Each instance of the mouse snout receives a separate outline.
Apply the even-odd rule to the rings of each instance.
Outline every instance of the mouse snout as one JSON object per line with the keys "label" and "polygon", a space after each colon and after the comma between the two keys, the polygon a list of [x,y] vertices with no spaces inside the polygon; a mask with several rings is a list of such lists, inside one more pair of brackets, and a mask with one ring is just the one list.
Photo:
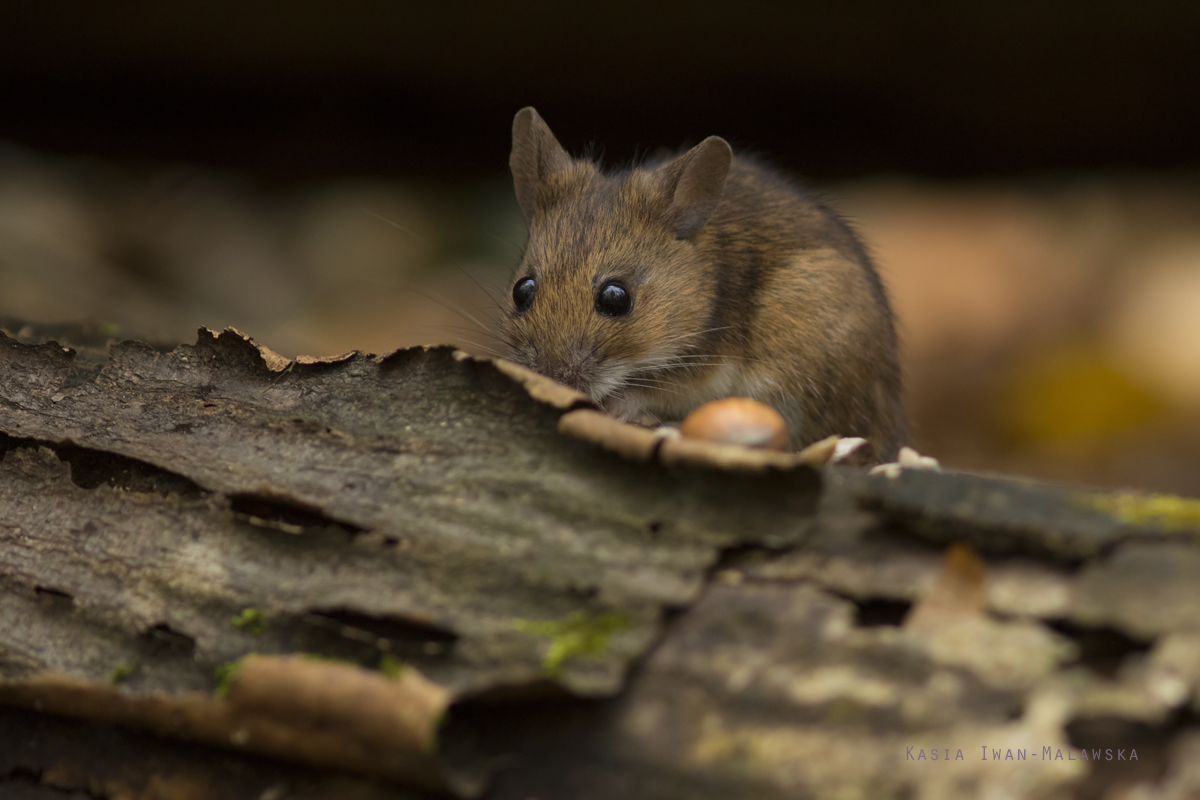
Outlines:
{"label": "mouse snout", "polygon": [[593,379],[593,371],[584,364],[577,361],[569,361],[544,370],[536,370],[556,381],[589,395]]}
{"label": "mouse snout", "polygon": [[559,352],[538,353],[533,366],[534,370],[556,381],[589,395],[595,381],[596,367],[596,359],[590,349],[579,344]]}

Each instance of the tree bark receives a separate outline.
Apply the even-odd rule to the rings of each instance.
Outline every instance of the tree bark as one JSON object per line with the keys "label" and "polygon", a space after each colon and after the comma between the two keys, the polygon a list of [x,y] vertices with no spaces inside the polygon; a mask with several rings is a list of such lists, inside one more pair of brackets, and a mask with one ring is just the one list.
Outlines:
{"label": "tree bark", "polygon": [[[289,362],[234,331],[200,333],[197,344],[166,347],[110,340],[82,328],[3,322],[0,373],[0,791],[85,790],[98,797],[412,797],[443,793],[504,798],[904,796],[971,798],[1000,787],[1013,797],[1088,792],[1115,779],[1164,797],[1198,788],[1186,766],[1200,739],[1189,715],[1200,679],[1200,513],[1194,500],[1137,497],[999,478],[903,471],[896,478],[804,463],[804,458],[672,440],[602,417],[586,398],[517,367],[437,347]],[[1085,748],[1137,750],[1137,761],[1081,760]]]}

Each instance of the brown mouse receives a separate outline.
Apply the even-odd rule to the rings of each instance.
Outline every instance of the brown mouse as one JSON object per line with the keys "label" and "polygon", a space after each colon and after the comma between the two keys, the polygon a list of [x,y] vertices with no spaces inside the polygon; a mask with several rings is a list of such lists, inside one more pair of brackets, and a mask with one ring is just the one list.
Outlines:
{"label": "brown mouse", "polygon": [[533,107],[515,115],[510,163],[518,202],[529,221],[528,241],[503,311],[502,330],[512,360],[588,394],[614,417],[656,423],[680,420],[703,403],[723,397],[750,397],[776,408],[788,423],[790,447],[797,449],[833,434],[868,438],[884,460],[892,460],[907,438],[893,315],[882,283],[865,250],[848,226],[803,188],[753,158],[735,157],[726,141],[713,135],[673,160],[606,172],[591,160],[571,158]]}

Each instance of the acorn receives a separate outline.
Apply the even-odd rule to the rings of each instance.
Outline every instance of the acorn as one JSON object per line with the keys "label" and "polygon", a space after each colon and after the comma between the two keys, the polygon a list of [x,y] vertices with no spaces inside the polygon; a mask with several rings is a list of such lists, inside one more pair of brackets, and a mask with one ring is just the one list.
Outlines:
{"label": "acorn", "polygon": [[774,408],[749,398],[728,398],[710,402],[701,406],[688,415],[680,427],[680,432],[684,437],[753,448],[786,451],[789,443],[786,422]]}

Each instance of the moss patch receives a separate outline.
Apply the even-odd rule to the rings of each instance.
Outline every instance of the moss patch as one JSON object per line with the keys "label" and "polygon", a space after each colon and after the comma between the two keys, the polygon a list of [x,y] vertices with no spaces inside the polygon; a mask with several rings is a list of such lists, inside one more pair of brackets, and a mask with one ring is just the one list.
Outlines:
{"label": "moss patch", "polygon": [[267,614],[260,609],[254,608],[246,608],[238,615],[231,618],[232,625],[236,628],[247,632],[255,636],[262,636],[265,631],[267,622]]}
{"label": "moss patch", "polygon": [[1110,495],[1088,494],[1080,497],[1082,504],[1110,513],[1128,525],[1152,525],[1173,530],[1192,529],[1200,530],[1200,500],[1158,494],[1144,495],[1129,493],[1115,493]]}
{"label": "moss patch", "polygon": [[397,679],[407,671],[410,667],[395,656],[390,654],[385,654],[379,659],[378,669],[384,676],[393,679]]}
{"label": "moss patch", "polygon": [[214,692],[214,696],[221,698],[226,697],[239,675],[242,663],[242,659],[220,665],[215,669],[215,677],[217,681],[217,686]]}
{"label": "moss patch", "polygon": [[552,640],[543,659],[543,667],[547,675],[554,677],[561,675],[564,664],[572,659],[585,656],[592,657],[600,655],[607,649],[611,636],[615,633],[632,627],[632,621],[623,613],[606,613],[590,615],[583,611],[575,611],[560,619],[552,621],[514,620],[514,627],[519,631]]}
{"label": "moss patch", "polygon": [[136,670],[139,665],[135,662],[126,662],[117,665],[111,672],[109,678],[110,684],[117,685],[126,681]]}

